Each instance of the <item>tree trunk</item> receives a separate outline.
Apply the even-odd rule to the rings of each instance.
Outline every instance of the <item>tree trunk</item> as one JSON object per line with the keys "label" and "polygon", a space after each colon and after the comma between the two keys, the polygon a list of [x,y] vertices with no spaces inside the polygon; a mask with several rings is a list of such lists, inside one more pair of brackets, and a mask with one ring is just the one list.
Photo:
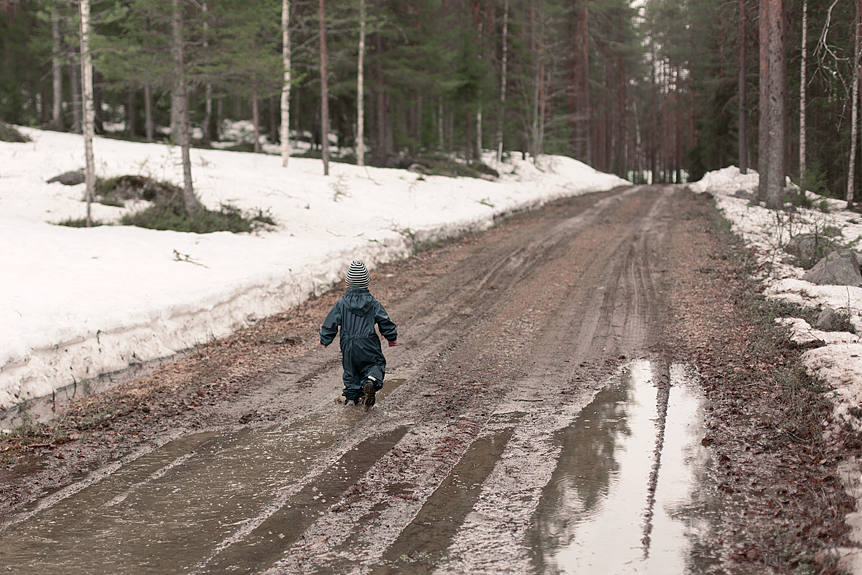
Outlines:
{"label": "tree trunk", "polygon": [[95,188],[95,167],[93,147],[94,129],[93,78],[93,72],[89,47],[90,5],[89,0],[81,0],[79,4],[80,16],[80,40],[83,107],[83,123],[82,127],[84,139],[85,161],[86,201],[87,206],[86,213],[86,227],[92,227],[91,209]]}
{"label": "tree trunk", "polygon": [[283,81],[280,101],[281,115],[281,154],[283,167],[287,167],[291,152],[291,148],[289,135],[290,127],[290,108],[291,76],[291,49],[289,29],[290,13],[290,0],[283,0],[282,5],[282,41]]}
{"label": "tree trunk", "polygon": [[146,138],[148,142],[154,142],[154,127],[152,93],[150,85],[146,85],[144,88],[145,123]]}
{"label": "tree trunk", "polygon": [[578,158],[592,166],[591,125],[592,112],[591,108],[589,78],[589,16],[587,0],[582,0],[581,8],[578,13],[578,29],[577,34],[580,56],[578,70],[579,96],[579,104],[578,139],[580,143],[580,153]]}
{"label": "tree trunk", "polygon": [[324,171],[324,175],[328,177],[329,171],[329,143],[328,139],[329,131],[328,79],[327,76],[327,57],[326,34],[325,7],[325,0],[319,0],[320,56],[321,96],[321,125],[320,129],[321,133],[322,155]]}
{"label": "tree trunk", "polygon": [[259,101],[256,88],[255,90],[254,88],[252,96],[252,111],[254,131],[254,153],[261,153],[260,138],[260,124]]}
{"label": "tree trunk", "polygon": [[739,110],[738,113],[738,162],[741,175],[747,174],[746,109],[746,63],[745,59],[746,51],[746,11],[745,0],[739,0],[739,29],[738,40],[739,66],[738,89]]}
{"label": "tree trunk", "polygon": [[502,51],[499,113],[498,117],[496,141],[497,145],[497,163],[502,162],[503,144],[503,131],[506,101],[507,79],[508,51],[508,42],[507,44],[508,28],[509,0],[505,0],[504,5],[504,9],[502,35]]}
{"label": "tree trunk", "polygon": [[72,64],[70,68],[70,83],[73,113],[72,124],[72,132],[81,134],[83,121],[82,114],[81,90],[80,67],[81,63],[72,55]]}
{"label": "tree trunk", "polygon": [[366,9],[365,0],[360,0],[360,32],[358,52],[357,95],[357,122],[356,149],[357,165],[361,167],[365,165],[364,158],[365,154],[364,133],[364,64],[366,33]]}
{"label": "tree trunk", "polygon": [[858,109],[859,93],[860,71],[860,52],[862,52],[862,20],[862,0],[855,0],[856,12],[856,20],[854,30],[854,58],[852,92],[851,121],[851,141],[846,198],[848,208],[852,207],[855,199],[855,164],[857,152],[858,126]]}
{"label": "tree trunk", "polygon": [[806,111],[807,89],[807,29],[808,7],[808,0],[804,0],[803,5],[802,32],[800,73],[800,111],[799,122],[800,126],[799,161],[799,165],[800,175],[799,179],[801,192],[805,193],[807,175],[806,144]]}
{"label": "tree trunk", "polygon": [[135,89],[131,87],[127,89],[127,108],[126,112],[127,124],[127,132],[130,139],[134,139],[136,135],[136,125],[135,127],[136,111],[135,102],[136,96]]}
{"label": "tree trunk", "polygon": [[770,70],[769,63],[769,13],[771,0],[760,0],[759,13],[759,104],[758,164],[759,182],[757,194],[758,199],[762,201],[766,199],[767,191],[767,181],[769,169],[768,161],[769,157],[767,151],[769,147],[769,74]]}
{"label": "tree trunk", "polygon": [[188,97],[186,85],[185,73],[183,29],[184,25],[183,10],[183,0],[172,0],[173,13],[172,22],[172,54],[174,62],[174,73],[175,83],[172,96],[173,104],[178,107],[176,116],[177,126],[176,140],[181,149],[184,181],[184,199],[186,215],[190,219],[198,213],[198,203],[194,194],[191,170],[190,149]]}
{"label": "tree trunk", "polygon": [[61,63],[62,43],[62,38],[60,32],[60,19],[56,7],[52,7],[51,16],[51,24],[53,45],[52,50],[52,73],[53,91],[52,128],[60,131],[64,129],[64,125],[62,109],[62,98],[63,94],[62,83],[62,67]]}
{"label": "tree trunk", "polygon": [[769,22],[769,124],[768,165],[766,199],[766,207],[770,209],[780,209],[782,205],[782,197],[786,173],[786,160],[785,149],[786,127],[785,113],[786,109],[785,95],[786,89],[786,61],[784,41],[784,0],[770,0]]}

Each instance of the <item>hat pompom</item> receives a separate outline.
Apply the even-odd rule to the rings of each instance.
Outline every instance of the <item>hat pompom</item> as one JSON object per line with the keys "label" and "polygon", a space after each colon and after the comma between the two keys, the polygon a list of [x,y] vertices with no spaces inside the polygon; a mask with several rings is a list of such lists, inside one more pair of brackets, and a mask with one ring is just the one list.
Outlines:
{"label": "hat pompom", "polygon": [[370,275],[364,263],[358,260],[353,260],[349,267],[345,285],[349,288],[368,288],[370,281]]}

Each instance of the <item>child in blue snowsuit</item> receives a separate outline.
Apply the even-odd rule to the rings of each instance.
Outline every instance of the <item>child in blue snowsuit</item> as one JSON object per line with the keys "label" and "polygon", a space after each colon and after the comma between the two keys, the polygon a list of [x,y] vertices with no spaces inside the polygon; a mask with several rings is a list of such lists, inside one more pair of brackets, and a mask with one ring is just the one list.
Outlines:
{"label": "child in blue snowsuit", "polygon": [[388,342],[390,347],[397,345],[397,329],[382,306],[369,292],[370,275],[363,262],[355,260],[350,265],[346,281],[347,290],[328,314],[319,332],[321,346],[328,346],[340,330],[340,343],[343,359],[343,395],[347,405],[363,404],[367,410],[374,405],[376,391],[382,388],[386,364],[375,325],[379,327],[380,333]]}

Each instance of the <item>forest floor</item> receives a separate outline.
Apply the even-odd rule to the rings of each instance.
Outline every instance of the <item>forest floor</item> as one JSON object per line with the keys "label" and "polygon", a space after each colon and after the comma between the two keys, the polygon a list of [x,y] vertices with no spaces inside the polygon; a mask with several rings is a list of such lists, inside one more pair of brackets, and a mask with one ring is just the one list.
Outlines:
{"label": "forest floor", "polygon": [[[152,498],[132,502],[128,494],[167,480],[175,470],[203,460],[186,474],[219,473],[215,461],[230,442],[250,436],[247,480],[266,475],[266,483],[230,488],[255,490],[248,516],[238,515],[230,532],[223,516],[209,533],[207,519],[184,517],[200,527],[201,534],[163,565],[140,547],[129,552],[128,567],[146,560],[155,572],[217,572],[228,565],[242,565],[245,572],[343,572],[357,566],[372,572],[397,572],[409,560],[414,572],[544,571],[552,561],[549,537],[535,530],[560,449],[559,434],[621,368],[637,360],[651,363],[657,388],[668,365],[691,365],[705,400],[699,442],[707,455],[708,479],[700,487],[714,514],[700,540],[714,562],[706,571],[743,573],[840,572],[831,548],[852,546],[844,519],[855,507],[839,480],[838,464],[859,452],[860,438],[837,435],[826,441],[820,431],[830,412],[824,389],[805,375],[799,361],[802,351],[773,326],[773,308],[750,275],[753,259],[732,237],[707,194],[695,194],[676,186],[621,188],[554,202],[537,211],[511,216],[488,231],[428,247],[408,259],[380,266],[372,274],[371,290],[399,326],[399,346],[385,350],[389,363],[386,384],[373,411],[347,413],[332,400],[340,393],[340,355],[334,346],[321,350],[316,332],[344,285],[283,314],[265,319],[225,339],[202,346],[117,388],[77,399],[51,422],[32,421],[0,441],[0,562],[25,573],[53,566],[88,566],[94,546],[66,543],[58,522],[112,521],[95,508],[152,505]],[[280,470],[255,463],[254,448],[274,428],[295,443],[278,447],[287,462]],[[483,469],[472,490],[452,491],[448,522],[431,520],[452,480],[465,477],[464,463]],[[171,463],[114,489],[111,482],[167,449]],[[87,549],[78,559],[53,560],[35,546],[19,545],[22,539],[55,541],[51,556]],[[415,549],[404,543],[414,527],[434,524],[425,549]],[[342,483],[322,481],[335,466],[351,476]],[[366,462],[350,460],[352,449],[372,445]],[[503,533],[512,540],[505,552],[490,550]],[[273,541],[262,530],[275,524],[284,531]],[[85,495],[94,483],[104,484],[106,495]],[[110,504],[86,505],[87,497],[110,497]],[[306,515],[278,515],[306,504]],[[480,506],[494,500],[503,518]],[[516,487],[494,477],[501,468]],[[175,537],[192,537],[178,525]],[[76,498],[84,510],[69,512]],[[613,468],[601,477],[601,493]],[[300,499],[306,488],[319,496]],[[299,445],[315,432],[315,443]],[[105,572],[126,572],[114,564]],[[598,447],[588,457],[601,458]]]}

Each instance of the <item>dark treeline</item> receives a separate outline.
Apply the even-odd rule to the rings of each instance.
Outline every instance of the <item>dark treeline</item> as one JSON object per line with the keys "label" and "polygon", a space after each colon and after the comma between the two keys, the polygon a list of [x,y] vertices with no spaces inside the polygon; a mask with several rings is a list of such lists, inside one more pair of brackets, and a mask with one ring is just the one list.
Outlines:
{"label": "dark treeline", "polygon": [[[367,15],[364,66],[364,122],[369,164],[392,165],[400,157],[437,152],[477,160],[481,149],[528,155],[561,154],[637,181],[687,181],[729,164],[759,167],[762,5],[776,5],[783,20],[786,173],[798,181],[804,163],[806,188],[844,198],[851,160],[856,4],[847,0],[810,0],[807,9],[806,76],[806,158],[799,157],[803,0],[649,0],[635,7],[631,0],[365,0]],[[190,119],[204,143],[220,138],[221,120],[253,119],[262,136],[279,141],[282,82],[282,0],[181,0],[186,83],[190,94]],[[107,122],[124,122],[127,138],[162,139],[161,127],[176,125],[172,92],[175,82],[171,56],[171,0],[91,0],[93,56],[97,134]],[[0,120],[61,130],[80,130],[80,79],[77,0],[0,0]],[[325,0],[329,136],[343,149],[354,150],[357,136],[357,83],[360,19],[359,0]],[[290,1],[291,74],[290,129],[294,136],[321,143],[320,0]]]}

